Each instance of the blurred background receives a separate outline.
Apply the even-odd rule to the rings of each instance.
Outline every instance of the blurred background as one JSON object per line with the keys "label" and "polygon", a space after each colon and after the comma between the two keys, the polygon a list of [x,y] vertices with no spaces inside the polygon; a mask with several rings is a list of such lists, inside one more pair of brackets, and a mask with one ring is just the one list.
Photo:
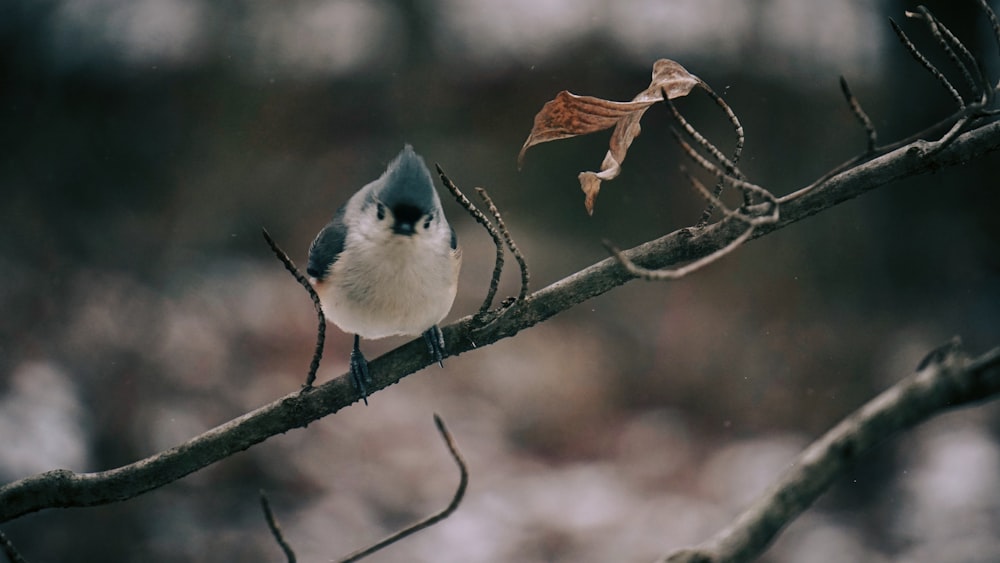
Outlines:
{"label": "blurred background", "polygon": [[[0,7],[0,476],[4,482],[56,468],[99,472],[163,450],[299,388],[310,361],[316,322],[309,299],[271,254],[259,233],[264,226],[300,264],[314,235],[352,191],[376,177],[406,141],[465,189],[488,187],[528,260],[536,290],[605,257],[602,237],[627,247],[695,223],[704,205],[678,172],[682,154],[669,137],[667,110],[650,109],[618,180],[604,184],[594,217],[586,216],[576,174],[597,168],[607,147],[607,133],[533,147],[520,173],[514,160],[537,111],[561,89],[625,101],[647,86],[653,61],[672,57],[724,95],[747,128],[743,171],[781,196],[865,149],[865,136],[843,101],[836,81],[844,74],[888,143],[924,128],[952,112],[949,96],[899,46],[886,19],[890,16],[941,62],[927,29],[902,15],[917,4],[899,0],[805,3],[794,0],[291,1],[276,3],[192,0],[6,0]],[[134,500],[97,508],[43,511],[2,527],[29,561],[281,561],[257,503],[263,487],[301,561],[325,561],[351,552],[447,504],[459,476],[431,421],[435,411],[448,423],[469,464],[472,485],[452,518],[371,558],[372,562],[643,561],[709,537],[745,507],[811,440],[912,369],[929,349],[959,334],[973,354],[1000,344],[1000,158],[995,154],[960,167],[893,184],[751,243],[721,262],[676,283],[630,283],[514,337],[420,372],[358,404]],[[763,561],[1000,561],[1000,408],[989,404],[944,415],[883,445],[784,532]],[[466,254],[459,295],[449,319],[472,314],[485,294],[494,256],[489,237],[443,193]],[[927,3],[985,61],[994,81],[1000,76],[1000,57],[985,20],[971,1]],[[710,99],[698,94],[678,102],[682,111],[724,150],[732,150],[734,132]],[[346,371],[350,339],[330,329],[320,382]],[[362,344],[371,359],[403,342],[391,339]],[[517,293],[516,267],[509,267],[500,296]]]}

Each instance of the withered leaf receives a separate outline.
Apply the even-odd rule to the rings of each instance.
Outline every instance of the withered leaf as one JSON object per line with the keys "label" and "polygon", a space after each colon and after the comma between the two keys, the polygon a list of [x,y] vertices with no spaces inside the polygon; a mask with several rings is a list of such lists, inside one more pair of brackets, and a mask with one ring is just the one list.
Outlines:
{"label": "withered leaf", "polygon": [[607,153],[598,172],[581,172],[578,177],[585,196],[585,205],[588,213],[593,214],[595,201],[602,181],[617,178],[629,147],[641,131],[640,122],[642,115],[652,104],[662,101],[664,92],[671,99],[687,95],[701,81],[676,62],[668,59],[660,59],[654,63],[651,82],[648,88],[638,94],[629,102],[617,102],[589,96],[579,96],[564,90],[558,93],[554,99],[546,103],[535,117],[533,127],[518,156],[518,167],[522,166],[527,149],[541,143],[600,131],[614,126]]}

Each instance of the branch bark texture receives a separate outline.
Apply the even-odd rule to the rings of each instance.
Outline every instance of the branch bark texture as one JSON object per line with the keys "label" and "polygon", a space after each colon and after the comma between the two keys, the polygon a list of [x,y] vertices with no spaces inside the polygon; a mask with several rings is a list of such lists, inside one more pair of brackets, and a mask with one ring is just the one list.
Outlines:
{"label": "branch bark texture", "polygon": [[813,503],[839,477],[852,467],[862,454],[892,435],[916,425],[944,411],[1000,394],[1000,348],[996,348],[972,360],[955,346],[942,358],[931,361],[920,371],[904,379],[869,402],[834,427],[800,454],[791,467],[777,482],[725,529],[700,546],[675,552],[663,559],[664,563],[703,563],[752,561],[761,555],[780,531]]}
{"label": "branch bark texture", "polygon": [[[100,472],[79,474],[66,470],[56,470],[32,476],[0,487],[0,523],[46,508],[92,506],[128,499],[176,480],[274,436],[309,424],[357,401],[359,397],[346,374],[313,388],[291,394],[210,430],[182,444],[126,466]],[[761,226],[754,231],[755,239],[896,180],[974,160],[1000,148],[1000,122],[991,122],[960,135],[942,149],[928,153],[925,142],[917,141],[836,175],[818,185],[807,187],[780,199],[780,217],[777,222]],[[635,278],[615,259],[610,257],[554,283],[505,308],[480,316],[468,316],[443,329],[450,356],[457,355],[514,335],[580,303],[604,293]],[[646,268],[657,269],[692,261],[725,247],[745,231],[745,225],[731,218],[704,227],[684,228],[623,252],[630,261]],[[370,393],[387,387],[431,363],[422,338],[403,345],[370,362],[372,381]]]}

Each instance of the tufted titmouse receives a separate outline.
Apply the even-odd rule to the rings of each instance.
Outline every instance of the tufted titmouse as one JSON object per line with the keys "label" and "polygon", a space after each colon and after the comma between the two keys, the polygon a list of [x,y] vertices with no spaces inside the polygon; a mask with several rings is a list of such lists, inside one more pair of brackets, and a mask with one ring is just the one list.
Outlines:
{"label": "tufted titmouse", "polygon": [[359,348],[359,337],[374,339],[397,335],[412,336],[423,334],[432,358],[443,366],[444,338],[437,324],[448,314],[456,295],[461,256],[455,233],[446,220],[429,172],[422,158],[407,144],[382,175],[359,190],[335,213],[330,223],[321,230],[310,246],[307,273],[320,298],[325,316],[344,331],[355,335],[350,361],[352,380],[367,404],[367,383],[371,382],[367,362]]}

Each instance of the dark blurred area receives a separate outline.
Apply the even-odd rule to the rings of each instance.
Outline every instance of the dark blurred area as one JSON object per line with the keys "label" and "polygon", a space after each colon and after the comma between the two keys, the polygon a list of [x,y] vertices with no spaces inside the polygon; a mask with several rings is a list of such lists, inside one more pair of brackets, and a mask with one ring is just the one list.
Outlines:
{"label": "dark blurred area", "polygon": [[[520,173],[514,160],[538,110],[561,89],[624,101],[645,88],[655,59],[674,58],[724,96],[746,127],[743,172],[778,195],[788,194],[865,149],[865,137],[840,95],[837,78],[844,74],[887,143],[919,131],[954,111],[948,93],[907,55],[887,24],[891,16],[940,64],[947,64],[923,24],[903,16],[916,2],[862,0],[819,4],[793,0],[713,1],[518,0],[513,2],[301,0],[260,4],[195,0],[7,0],[0,9],[0,473],[4,482],[56,468],[95,472],[137,461],[300,388],[310,361],[315,325],[311,302],[262,241],[262,226],[301,264],[314,235],[352,192],[376,176],[406,141],[467,191],[487,187],[530,264],[535,290],[606,257],[601,238],[631,246],[696,222],[703,204],[678,170],[683,154],[670,138],[668,111],[652,107],[617,179],[604,185],[593,217],[586,216],[576,174],[599,167],[609,136],[600,134],[532,147]],[[281,561],[258,506],[258,489],[264,489],[301,561],[322,561],[347,553],[447,504],[458,476],[431,423],[435,411],[448,422],[472,472],[469,494],[453,518],[374,557],[372,561],[640,561],[707,538],[744,508],[813,438],[914,368],[927,351],[957,334],[974,354],[1000,343],[1000,157],[994,156],[890,185],[754,242],[696,275],[671,283],[630,283],[510,339],[428,369],[310,427],[283,435],[140,498],[105,507],[43,511],[4,525],[4,531],[29,561]],[[886,443],[784,533],[764,561],[1000,561],[1000,410],[988,405],[948,414]],[[447,197],[443,199],[466,256],[452,320],[476,311],[486,291],[494,257],[490,238]],[[935,2],[926,5],[983,59],[994,82],[1000,77],[1000,58],[987,21],[972,2]],[[677,105],[704,134],[728,152],[735,142],[731,126],[710,99],[697,93]],[[320,381],[345,372],[350,339],[331,328]],[[363,344],[370,359],[402,342],[392,339]],[[516,267],[505,274],[502,295],[517,293]]]}

